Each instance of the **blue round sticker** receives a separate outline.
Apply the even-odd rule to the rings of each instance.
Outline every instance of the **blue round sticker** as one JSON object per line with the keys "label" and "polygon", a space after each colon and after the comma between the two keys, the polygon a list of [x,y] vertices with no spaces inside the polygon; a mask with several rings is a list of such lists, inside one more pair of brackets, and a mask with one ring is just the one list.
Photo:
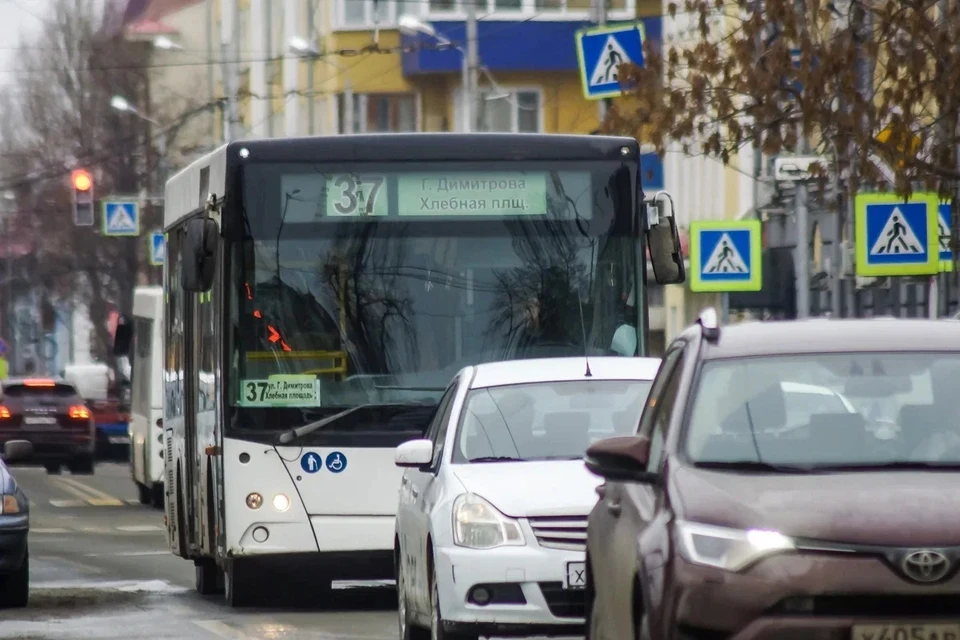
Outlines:
{"label": "blue round sticker", "polygon": [[308,473],[317,473],[322,467],[322,459],[320,455],[314,452],[308,452],[301,457],[301,466],[304,471]]}
{"label": "blue round sticker", "polygon": [[347,458],[342,452],[334,451],[329,454],[326,458],[326,466],[328,470],[334,473],[339,473],[345,470],[347,466]]}

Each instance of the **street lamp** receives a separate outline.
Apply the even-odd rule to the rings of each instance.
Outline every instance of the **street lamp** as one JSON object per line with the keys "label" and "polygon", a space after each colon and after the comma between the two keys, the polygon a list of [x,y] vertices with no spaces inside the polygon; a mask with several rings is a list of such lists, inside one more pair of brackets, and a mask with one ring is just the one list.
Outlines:
{"label": "street lamp", "polygon": [[434,39],[441,45],[454,48],[460,52],[462,61],[462,90],[463,94],[462,107],[462,114],[463,130],[469,133],[472,129],[472,112],[477,100],[470,82],[469,58],[465,49],[461,46],[453,43],[441,34],[437,33],[433,25],[409,14],[405,14],[398,19],[399,30],[406,35],[414,35],[421,34]]}
{"label": "street lamp", "polygon": [[166,178],[167,131],[159,122],[147,116],[134,107],[127,99],[119,95],[113,95],[110,101],[110,105],[115,111],[130,113],[158,128],[157,137],[158,152],[160,157],[158,165],[159,180],[161,187],[165,184]]}
{"label": "street lamp", "polygon": [[344,86],[344,100],[345,106],[344,121],[344,128],[347,133],[353,133],[354,128],[353,107],[353,93],[350,78],[342,67],[325,58],[316,46],[302,37],[294,36],[288,40],[288,51],[292,54],[307,61],[308,67],[307,85],[308,99],[308,120],[310,124],[310,134],[314,133],[314,98],[313,93],[315,82],[313,61],[319,58],[339,71],[345,73]]}
{"label": "street lamp", "polygon": [[172,40],[168,37],[162,35],[157,37],[152,41],[155,48],[163,50],[177,50],[182,51],[183,47]]}

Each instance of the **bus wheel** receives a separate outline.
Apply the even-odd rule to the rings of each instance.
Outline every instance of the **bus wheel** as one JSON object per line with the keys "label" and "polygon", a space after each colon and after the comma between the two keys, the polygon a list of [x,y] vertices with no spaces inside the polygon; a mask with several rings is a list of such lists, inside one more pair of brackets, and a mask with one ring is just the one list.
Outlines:
{"label": "bus wheel", "polygon": [[228,605],[232,607],[243,607],[253,605],[254,595],[254,585],[250,579],[250,573],[248,567],[241,561],[237,559],[226,561],[224,570],[225,598]]}
{"label": "bus wheel", "polygon": [[218,588],[222,584],[220,580],[220,570],[215,561],[209,558],[203,558],[194,560],[195,566],[195,583],[196,591],[202,595],[210,595],[222,592]]}
{"label": "bus wheel", "polygon": [[151,503],[152,495],[152,489],[148,486],[144,485],[140,483],[136,483],[138,494],[139,503],[142,505],[148,505]]}

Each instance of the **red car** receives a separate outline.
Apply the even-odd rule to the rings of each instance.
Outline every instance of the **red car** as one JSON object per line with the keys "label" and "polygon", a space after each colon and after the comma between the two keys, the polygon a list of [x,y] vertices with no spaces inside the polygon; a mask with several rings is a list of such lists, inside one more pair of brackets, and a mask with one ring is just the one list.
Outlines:
{"label": "red car", "polygon": [[48,473],[59,473],[62,465],[66,465],[72,474],[92,474],[94,470],[96,439],[96,428],[91,412],[73,385],[63,380],[29,378],[8,380],[3,383],[3,395],[0,406],[0,447],[9,440],[25,440],[32,443],[34,459],[42,461]]}

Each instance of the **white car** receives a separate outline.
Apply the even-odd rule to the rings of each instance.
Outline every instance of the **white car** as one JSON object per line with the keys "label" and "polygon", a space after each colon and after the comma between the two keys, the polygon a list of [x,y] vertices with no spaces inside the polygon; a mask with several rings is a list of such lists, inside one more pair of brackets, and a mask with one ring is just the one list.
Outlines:
{"label": "white car", "polygon": [[404,468],[397,515],[396,564],[401,639],[408,640],[431,631],[431,638],[466,640],[484,636],[513,635],[582,635],[584,622],[584,567],[587,517],[596,502],[599,479],[587,471],[581,459],[590,442],[616,434],[634,434],[660,359],[619,357],[585,358],[579,357],[498,362],[463,368],[452,380],[423,439],[406,442],[396,449],[395,464]]}

